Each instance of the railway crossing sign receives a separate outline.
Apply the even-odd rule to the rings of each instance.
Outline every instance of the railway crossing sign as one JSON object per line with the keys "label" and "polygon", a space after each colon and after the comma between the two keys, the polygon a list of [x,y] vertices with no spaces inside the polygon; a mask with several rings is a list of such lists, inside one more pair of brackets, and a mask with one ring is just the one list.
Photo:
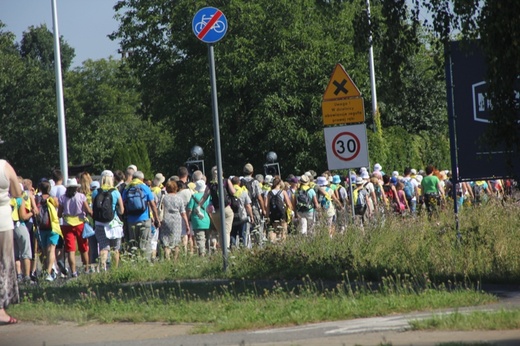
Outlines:
{"label": "railway crossing sign", "polygon": [[328,166],[329,170],[346,169],[364,167],[369,166],[368,153],[368,148],[366,130],[366,124],[359,124],[346,126],[324,128],[324,135],[326,147]]}
{"label": "railway crossing sign", "polygon": [[196,37],[204,43],[214,43],[223,38],[227,31],[228,25],[226,17],[219,9],[212,7],[204,7],[196,13],[192,21],[192,29]]}

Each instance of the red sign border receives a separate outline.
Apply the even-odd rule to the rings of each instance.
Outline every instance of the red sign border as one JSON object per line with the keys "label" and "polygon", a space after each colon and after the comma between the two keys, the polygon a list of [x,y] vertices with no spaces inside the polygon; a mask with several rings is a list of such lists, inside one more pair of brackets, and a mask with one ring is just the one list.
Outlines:
{"label": "red sign border", "polygon": [[[351,161],[355,159],[358,155],[360,151],[361,147],[361,144],[359,139],[356,135],[351,132],[341,132],[335,136],[332,142],[332,151],[335,156],[339,159],[343,161]],[[357,149],[353,156],[352,157],[347,159],[342,157],[336,152],[335,147],[336,140],[343,135],[349,135],[356,141]]]}

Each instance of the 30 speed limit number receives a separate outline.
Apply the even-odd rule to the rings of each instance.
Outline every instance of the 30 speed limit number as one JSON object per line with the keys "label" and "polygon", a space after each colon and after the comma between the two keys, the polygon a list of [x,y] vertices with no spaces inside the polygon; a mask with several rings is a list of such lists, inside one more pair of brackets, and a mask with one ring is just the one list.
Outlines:
{"label": "30 speed limit number", "polygon": [[360,142],[357,136],[350,132],[341,132],[334,138],[333,143],[333,154],[341,160],[346,161],[350,161],[356,158],[360,151]]}
{"label": "30 speed limit number", "polygon": [[354,125],[338,127],[325,128],[324,131],[329,169],[340,169],[357,168],[365,166],[368,166],[368,153],[366,135],[366,127],[364,123],[359,125]]}

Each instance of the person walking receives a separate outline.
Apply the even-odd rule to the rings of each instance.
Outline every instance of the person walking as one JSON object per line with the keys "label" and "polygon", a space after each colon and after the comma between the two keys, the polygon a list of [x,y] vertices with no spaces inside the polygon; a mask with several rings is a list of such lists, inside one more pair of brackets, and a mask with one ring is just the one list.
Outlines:
{"label": "person walking", "polygon": [[428,214],[428,216],[430,219],[434,212],[436,212],[441,203],[441,199],[444,198],[444,192],[439,179],[433,174],[435,169],[432,165],[428,165],[425,170],[427,175],[422,179],[421,183],[422,191],[424,197],[424,201]]}
{"label": "person walking", "polygon": [[[106,271],[107,260],[109,251],[113,249],[113,254],[111,258],[113,261],[113,266],[117,269],[119,262],[119,253],[121,249],[121,240],[123,236],[123,223],[118,216],[124,214],[124,207],[122,197],[118,189],[114,187],[114,175],[112,171],[108,170],[104,170],[101,174],[101,186],[92,192],[93,209],[95,224],[95,236],[99,245],[99,257],[100,261],[99,266],[101,271]],[[112,220],[105,220],[98,214],[96,209],[99,207],[103,208],[103,199],[108,198],[107,193],[111,193],[111,210],[113,214]],[[99,213],[102,214],[102,209]]]}
{"label": "person walking", "polygon": [[181,242],[182,224],[184,222],[186,226],[186,231],[190,232],[190,225],[187,218],[183,201],[181,197],[177,194],[178,190],[178,186],[177,182],[171,181],[166,182],[166,194],[164,197],[162,202],[164,206],[164,216],[159,233],[159,241],[164,251],[165,259],[169,261],[173,249],[174,251],[174,261],[177,260],[179,252],[179,246]]}
{"label": "person walking", "polygon": [[65,195],[59,196],[58,216],[63,218],[62,230],[64,238],[64,248],[73,277],[77,277],[78,273],[76,269],[76,242],[77,242],[85,272],[88,273],[89,261],[89,252],[88,239],[84,239],[82,236],[85,220],[87,215],[92,216],[92,211],[84,194],[78,191],[80,185],[75,178],[67,180]]}
{"label": "person walking", "polygon": [[17,278],[15,266],[13,243],[14,239],[13,235],[14,225],[11,215],[10,199],[9,194],[14,198],[22,197],[22,191],[19,185],[16,173],[12,166],[6,160],[0,160],[0,325],[15,324],[18,320],[7,314],[6,310],[9,305],[19,303],[19,294]]}

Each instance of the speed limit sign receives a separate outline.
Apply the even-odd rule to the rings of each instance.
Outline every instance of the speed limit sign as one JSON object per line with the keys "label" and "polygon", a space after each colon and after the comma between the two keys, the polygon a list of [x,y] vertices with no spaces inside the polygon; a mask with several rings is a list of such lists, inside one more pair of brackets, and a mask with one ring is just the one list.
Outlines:
{"label": "speed limit sign", "polygon": [[366,128],[365,124],[336,127],[324,128],[324,134],[326,146],[328,166],[329,170],[342,169],[346,169],[364,167],[368,167],[368,150]]}

